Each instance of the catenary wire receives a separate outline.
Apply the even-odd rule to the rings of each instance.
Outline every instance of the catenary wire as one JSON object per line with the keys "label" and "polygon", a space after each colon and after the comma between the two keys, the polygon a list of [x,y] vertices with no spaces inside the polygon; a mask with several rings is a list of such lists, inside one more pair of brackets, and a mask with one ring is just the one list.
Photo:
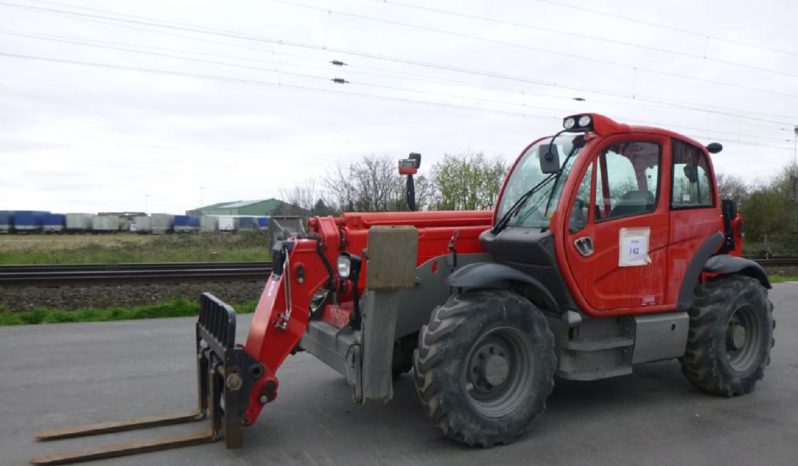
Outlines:
{"label": "catenary wire", "polygon": [[[399,26],[473,40],[507,46],[579,60],[641,72],[657,75],[662,75],[682,79],[770,94],[798,98],[798,95],[779,92],[771,89],[749,86],[717,80],[698,77],[685,74],[645,67],[588,56],[521,43],[483,37],[470,34],[395,20],[381,18],[338,10],[286,0],[267,0],[271,2],[307,9],[368,21]],[[798,77],[798,75],[784,72],[780,74],[792,77]]]}
{"label": "catenary wire", "polygon": [[[126,71],[133,71],[158,74],[232,82],[243,84],[266,85],[310,91],[384,100],[446,107],[483,112],[489,112],[547,120],[560,120],[557,115],[545,115],[526,112],[514,112],[489,108],[463,105],[401,97],[379,95],[343,90],[333,90],[280,82],[273,82],[243,78],[239,78],[171,70],[122,65],[117,65],[95,62],[4,52],[0,52],[0,56],[11,58],[31,60],[54,63],[76,65]],[[739,139],[732,142],[744,145],[763,147],[792,152],[792,148],[744,141]],[[707,135],[706,139],[723,139]]]}
{"label": "catenary wire", "polygon": [[[668,48],[636,43],[622,40],[603,37],[577,32],[513,21],[449,10],[426,5],[420,5],[394,0],[380,2],[380,3],[404,8],[481,21],[556,34],[629,47],[638,49],[713,62],[726,65],[790,77],[798,77],[798,75],[789,72],[721,59],[703,54],[694,53]],[[360,0],[373,3],[373,0]]]}
{"label": "catenary wire", "polygon": [[[132,53],[190,61],[201,63],[235,67],[315,79],[330,80],[329,76],[310,75],[302,73],[293,73],[275,68],[266,68],[250,66],[244,66],[233,63],[199,59],[171,54],[149,52],[135,49],[136,45],[114,42],[122,47],[99,43],[95,42],[42,34],[25,33],[16,31],[7,31],[0,29],[0,34],[29,38],[73,45],[93,47],[111,50],[115,50]],[[435,96],[469,100],[541,110],[559,111],[558,108],[548,107],[515,101],[511,102],[502,100],[452,94],[448,93],[415,89],[359,81],[355,83],[367,87]],[[715,133],[738,137],[742,136],[747,138],[771,140],[773,137],[718,130],[714,130]],[[329,71],[328,67],[300,65],[293,65],[325,70]],[[176,50],[160,47],[149,47],[143,47],[159,50],[175,51]],[[246,59],[241,57],[231,57],[219,54],[212,55],[225,58]],[[678,127],[695,130],[698,128],[683,126]],[[701,131],[709,130],[701,127]],[[185,53],[193,52],[177,51]]]}
{"label": "catenary wire", "polygon": [[584,2],[577,5],[573,5],[553,0],[531,0],[537,2],[556,6],[581,12],[640,24],[665,30],[673,31],[711,40],[745,46],[761,50],[790,55],[794,56],[798,56],[798,52],[759,45],[744,41],[716,36],[707,34],[693,30],[670,25],[657,22],[644,20],[599,10],[586,6]]}
{"label": "catenary wire", "polygon": [[[593,88],[585,86],[567,86],[553,82],[503,74],[481,70],[477,70],[426,62],[415,60],[386,57],[359,51],[316,46],[293,41],[266,38],[217,29],[201,28],[195,26],[172,23],[168,24],[160,24],[152,22],[111,17],[35,7],[28,7],[37,10],[43,10],[53,14],[60,14],[79,18],[84,17],[122,23],[135,23],[148,26],[180,30],[197,33],[223,36],[241,40],[254,41],[299,48],[328,51],[371,59],[405,64],[416,66],[477,75],[499,79],[509,80],[542,86],[574,90],[639,101],[714,114],[726,115],[741,119],[755,120],[782,125],[790,125],[784,121],[778,121],[746,115],[741,115],[740,111],[732,109],[715,110],[677,101],[671,101],[638,95]],[[22,7],[26,6],[0,1],[0,5],[8,5]],[[798,95],[787,94],[785,95],[798,98]]]}

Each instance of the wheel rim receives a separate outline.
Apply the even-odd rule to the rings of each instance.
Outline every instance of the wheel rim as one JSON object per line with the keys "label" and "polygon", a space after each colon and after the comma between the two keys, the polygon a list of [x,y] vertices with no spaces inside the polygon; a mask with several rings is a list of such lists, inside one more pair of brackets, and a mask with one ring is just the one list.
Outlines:
{"label": "wheel rim", "polygon": [[528,392],[531,387],[534,361],[532,347],[528,337],[517,329],[506,327],[491,329],[480,337],[470,352],[465,366],[464,377],[465,391],[470,402],[479,413],[488,417],[501,417],[511,413],[528,397]]}
{"label": "wheel rim", "polygon": [[746,304],[736,309],[729,318],[726,335],[726,353],[729,364],[734,370],[744,373],[751,371],[756,368],[762,342],[760,323],[754,308]]}

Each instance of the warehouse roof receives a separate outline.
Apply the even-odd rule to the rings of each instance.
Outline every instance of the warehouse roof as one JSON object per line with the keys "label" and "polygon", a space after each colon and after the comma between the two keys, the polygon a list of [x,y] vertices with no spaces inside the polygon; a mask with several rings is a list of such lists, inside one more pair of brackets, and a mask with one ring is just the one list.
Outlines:
{"label": "warehouse roof", "polygon": [[271,206],[277,207],[283,201],[273,198],[262,200],[248,200],[228,201],[205,206],[198,208],[201,209],[218,209],[235,208],[239,208],[262,203]]}
{"label": "warehouse roof", "polygon": [[263,203],[268,205],[272,204],[276,205],[282,201],[273,198],[272,199],[262,200],[238,201],[223,204],[214,206],[214,207],[219,208],[238,208],[256,204],[260,204]]}
{"label": "warehouse roof", "polygon": [[[197,208],[186,212],[190,215],[212,215],[227,214],[272,215],[279,214],[305,215],[310,214],[299,207],[293,206],[275,198],[271,198],[260,200],[243,200],[222,202]],[[288,207],[289,211],[285,211],[286,207]]]}

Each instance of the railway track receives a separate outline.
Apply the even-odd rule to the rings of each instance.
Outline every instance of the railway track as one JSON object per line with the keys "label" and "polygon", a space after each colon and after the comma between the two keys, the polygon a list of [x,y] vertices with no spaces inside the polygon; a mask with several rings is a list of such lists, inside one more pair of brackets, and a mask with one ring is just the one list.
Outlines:
{"label": "railway track", "polygon": [[764,267],[794,267],[798,266],[798,257],[788,256],[782,257],[776,257],[768,259],[754,258],[750,258],[757,262]]}
{"label": "railway track", "polygon": [[265,280],[271,272],[271,262],[240,262],[228,263],[219,262],[217,263],[167,263],[121,264],[59,265],[22,265],[0,266],[0,286],[28,286],[95,285],[126,283],[153,283],[199,281],[224,281]]}
{"label": "railway track", "polygon": [[[198,262],[196,263],[163,263],[117,264],[63,265],[22,265],[0,266],[0,286],[27,285],[54,286],[71,285],[108,284],[138,282],[163,283],[168,282],[203,281],[257,280],[264,279],[271,273],[271,262]],[[798,257],[779,257],[768,259],[754,259],[764,267],[783,267],[798,266]]]}

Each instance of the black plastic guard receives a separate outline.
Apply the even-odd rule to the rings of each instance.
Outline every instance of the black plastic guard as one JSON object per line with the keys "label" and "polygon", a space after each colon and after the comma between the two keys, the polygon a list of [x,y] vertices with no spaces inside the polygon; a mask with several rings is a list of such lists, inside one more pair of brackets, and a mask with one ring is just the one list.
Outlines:
{"label": "black plastic guard", "polygon": [[767,274],[760,264],[752,260],[730,255],[716,255],[707,260],[704,266],[704,271],[723,275],[728,274],[737,273],[749,276],[758,280],[766,289],[771,289],[772,287]]}
{"label": "black plastic guard", "polygon": [[450,286],[456,288],[484,288],[500,286],[514,282],[522,283],[534,287],[550,311],[555,312],[559,311],[560,307],[552,295],[540,281],[529,275],[507,265],[493,262],[479,262],[470,264],[457,269],[448,277],[447,281]]}

